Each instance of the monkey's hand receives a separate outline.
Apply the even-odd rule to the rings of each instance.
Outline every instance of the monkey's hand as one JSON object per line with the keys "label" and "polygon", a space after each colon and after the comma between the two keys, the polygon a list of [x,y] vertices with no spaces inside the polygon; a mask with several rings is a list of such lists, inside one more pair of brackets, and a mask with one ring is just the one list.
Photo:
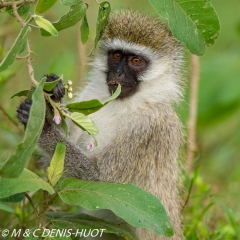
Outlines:
{"label": "monkey's hand", "polygon": [[[26,127],[28,121],[30,110],[32,104],[32,100],[28,99],[25,99],[25,101],[21,103],[17,109],[17,115],[20,122]],[[61,78],[60,80],[56,86],[49,92],[48,93],[52,94],[51,98],[56,102],[61,102],[61,100],[63,97],[65,93],[65,89]],[[59,79],[59,77],[58,76],[54,74],[49,74],[51,75],[46,75],[47,79],[46,78],[46,82],[51,82]]]}

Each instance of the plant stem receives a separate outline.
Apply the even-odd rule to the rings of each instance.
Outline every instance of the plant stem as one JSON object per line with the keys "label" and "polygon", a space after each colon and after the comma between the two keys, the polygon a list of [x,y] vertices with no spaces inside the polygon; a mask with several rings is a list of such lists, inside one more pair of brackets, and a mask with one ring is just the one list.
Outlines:
{"label": "plant stem", "polygon": [[[33,52],[31,50],[30,44],[28,38],[27,41],[27,65],[28,71],[30,78],[31,81],[34,86],[37,86],[38,84],[34,77],[34,70],[32,66],[32,62],[31,55]],[[24,24],[24,21],[18,13],[17,5],[21,4],[27,1],[20,2],[22,1],[17,1],[19,2],[11,2],[10,6],[12,6],[14,16],[15,16],[17,20],[21,25],[23,28]],[[32,1],[31,1],[29,2],[34,2]],[[0,5],[1,7],[1,3]]]}
{"label": "plant stem", "polygon": [[36,1],[34,0],[22,0],[14,2],[5,2],[1,0],[0,1],[0,8],[7,7],[15,5],[17,6],[25,3],[32,3]]}
{"label": "plant stem", "polygon": [[23,28],[24,24],[24,21],[23,20],[18,13],[17,9],[18,11],[17,4],[16,3],[12,3],[12,6],[11,4],[13,11],[13,13],[17,20],[21,25]]}
{"label": "plant stem", "polygon": [[39,214],[37,209],[34,204],[30,196],[25,192],[26,193],[24,193],[27,198],[29,201],[31,205],[34,210],[36,217],[37,218]]}
{"label": "plant stem", "polygon": [[188,133],[187,137],[186,156],[186,169],[189,174],[192,170],[193,166],[193,162],[195,158],[197,149],[196,136],[196,125],[197,113],[198,95],[199,75],[199,57],[195,55],[191,54],[191,69],[190,90],[190,102],[189,113],[189,117],[187,125]]}
{"label": "plant stem", "polygon": [[28,71],[30,78],[31,81],[34,86],[37,86],[38,84],[39,83],[35,80],[34,75],[34,70],[32,66],[32,62],[31,55],[33,52],[31,50],[29,41],[27,38],[27,50],[28,54],[27,59],[27,65]]}

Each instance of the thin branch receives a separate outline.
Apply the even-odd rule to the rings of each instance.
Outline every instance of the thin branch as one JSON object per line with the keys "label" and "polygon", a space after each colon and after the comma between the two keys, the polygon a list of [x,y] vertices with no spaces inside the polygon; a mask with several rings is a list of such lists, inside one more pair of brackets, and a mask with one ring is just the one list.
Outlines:
{"label": "thin branch", "polygon": [[187,125],[188,133],[187,139],[186,156],[186,166],[187,172],[192,172],[193,162],[195,158],[197,150],[196,135],[196,127],[197,113],[198,95],[199,75],[199,57],[195,55],[191,54],[191,69],[190,90],[190,102],[189,113],[189,117]]}
{"label": "thin branch", "polygon": [[13,13],[17,20],[21,25],[23,28],[24,24],[24,21],[23,20],[18,13],[17,9],[18,11],[17,4],[16,3],[12,3],[12,6],[11,4],[13,11]]}
{"label": "thin branch", "polygon": [[22,131],[19,126],[18,122],[17,122],[8,114],[4,108],[0,105],[0,109],[7,118],[15,125],[20,132],[22,132]]}
{"label": "thin branch", "polygon": [[[28,38],[27,41],[27,65],[28,71],[31,81],[34,86],[37,86],[38,84],[34,77],[34,70],[32,66],[32,61],[31,54],[35,53],[33,51],[32,53],[30,46]],[[35,2],[32,0],[19,0],[21,1],[13,2],[8,2],[9,6],[12,6],[14,16],[15,16],[17,20],[21,25],[23,28],[24,24],[24,21],[18,13],[17,9],[18,11],[17,5],[27,2]],[[4,6],[7,4],[0,0],[0,6]]]}
{"label": "thin branch", "polygon": [[34,28],[40,29],[41,27],[31,24],[28,25]]}
{"label": "thin branch", "polygon": [[32,84],[35,86],[39,85],[37,84],[39,83],[35,80],[34,75],[34,70],[32,66],[31,52],[32,54],[33,52],[31,50],[29,42],[29,40],[27,40],[27,53],[28,51],[27,64],[28,71]]}
{"label": "thin branch", "polygon": [[190,185],[187,197],[182,207],[181,212],[182,214],[187,205],[189,201],[192,189],[193,185],[193,180],[192,178]]}
{"label": "thin branch", "polygon": [[21,0],[14,2],[5,2],[1,0],[0,1],[0,8],[7,7],[15,5],[18,5],[16,6],[26,3],[32,3],[36,1],[34,0]]}
{"label": "thin branch", "polygon": [[36,216],[37,218],[39,214],[37,209],[34,204],[30,196],[25,192],[26,193],[24,193],[27,198],[29,201],[31,205],[34,210]]}

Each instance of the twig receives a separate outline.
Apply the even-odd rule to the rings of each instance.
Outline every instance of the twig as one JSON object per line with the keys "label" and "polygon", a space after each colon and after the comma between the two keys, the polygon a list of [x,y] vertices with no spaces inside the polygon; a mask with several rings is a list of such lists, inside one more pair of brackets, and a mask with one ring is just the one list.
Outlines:
{"label": "twig", "polygon": [[36,217],[37,219],[39,214],[39,213],[32,200],[30,196],[25,192],[26,193],[24,193],[27,198],[29,201],[31,205],[34,210]]}
{"label": "twig", "polygon": [[19,5],[26,3],[32,3],[36,1],[34,0],[21,0],[14,2],[3,2],[5,1],[0,0],[0,8],[6,7],[13,6],[13,4],[18,6]]}
{"label": "twig", "polygon": [[[33,51],[32,53],[30,46],[28,38],[27,41],[27,65],[28,71],[31,81],[34,86],[37,86],[38,84],[34,77],[34,70],[32,66],[32,63],[31,54],[35,53]],[[17,20],[21,25],[23,28],[24,24],[24,21],[18,13],[17,10],[17,5],[21,4],[27,1],[24,0],[22,3],[21,1],[15,2],[11,2],[10,7],[11,5],[13,9],[13,13]]]}
{"label": "twig", "polygon": [[199,60],[198,56],[192,54],[191,57],[191,69],[190,90],[190,102],[189,113],[189,117],[187,125],[188,133],[187,139],[186,156],[186,168],[187,172],[191,172],[192,170],[193,161],[195,158],[197,149],[196,136],[196,124],[197,114],[198,94],[199,74]]}
{"label": "twig", "polygon": [[186,200],[185,201],[182,207],[181,212],[182,213],[186,207],[189,201],[192,189],[193,185],[193,180],[192,178],[190,185]]}
{"label": "twig", "polygon": [[41,27],[31,24],[28,25],[34,28],[40,29]]}
{"label": "twig", "polygon": [[24,21],[23,20],[18,13],[17,9],[18,11],[17,4],[16,3],[12,3],[12,6],[11,4],[13,11],[13,13],[17,20],[21,25],[23,28],[24,24]]}
{"label": "twig", "polygon": [[34,75],[34,70],[32,66],[31,52],[32,54],[33,52],[31,50],[28,38],[27,40],[27,53],[28,51],[27,64],[28,71],[32,84],[35,86],[39,85],[37,84],[39,83],[35,80]]}
{"label": "twig", "polygon": [[0,109],[7,118],[15,125],[20,132],[22,132],[22,131],[19,126],[18,122],[17,122],[6,112],[4,108],[0,105]]}

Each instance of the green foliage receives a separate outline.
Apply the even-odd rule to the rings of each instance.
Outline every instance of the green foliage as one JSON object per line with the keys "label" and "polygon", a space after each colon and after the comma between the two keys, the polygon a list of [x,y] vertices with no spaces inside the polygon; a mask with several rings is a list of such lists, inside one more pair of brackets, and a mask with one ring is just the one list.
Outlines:
{"label": "green foliage", "polygon": [[[65,179],[62,184],[63,189],[59,191],[60,197],[73,206],[61,203],[59,198],[55,206],[61,207],[61,211],[77,211],[73,205],[76,200],[78,205],[93,209],[108,208],[118,213],[129,222],[135,226],[139,226],[137,220],[141,219],[141,226],[153,229],[151,223],[156,224],[158,233],[171,234],[173,230],[165,225],[166,214],[159,201],[155,203],[156,199],[152,201],[154,197],[132,186],[101,183],[80,184],[80,180]],[[49,171],[48,180],[52,185],[41,179],[35,174],[26,169],[15,179],[0,178],[0,207],[4,221],[0,227],[11,221],[11,227],[18,217],[21,226],[34,229],[36,218],[45,224],[44,216],[33,215],[29,201],[24,201],[25,209],[21,210],[15,202],[22,201],[26,192],[31,191],[31,198],[34,202],[38,211],[44,214],[47,210],[43,206],[49,207],[52,203],[52,197],[57,197],[59,186],[55,185],[62,173],[64,148],[61,143],[62,147],[56,149]],[[187,239],[219,239],[228,237],[228,239],[238,239],[240,234],[239,219],[234,212],[223,204],[215,200],[209,185],[202,181],[199,173],[195,172],[193,179],[186,179],[186,188],[191,192],[189,201],[184,213],[185,217],[184,231]],[[200,55],[204,53],[206,46],[212,45],[218,35],[219,27],[215,12],[209,1],[204,0],[200,2],[192,1],[187,2],[173,1],[158,1],[150,0],[151,3],[163,17],[167,18],[175,36],[180,40],[184,42],[191,52]],[[220,96],[224,95],[220,88],[226,89],[226,84],[214,81],[215,75],[211,73],[208,79],[208,88],[205,88],[204,95],[201,99],[205,99],[204,104],[200,102],[200,110],[199,125],[202,129],[207,126],[210,135],[211,127],[220,122],[225,122],[229,117],[237,114],[239,105],[237,88],[225,92],[236,97],[226,102],[217,102],[217,97],[210,93],[210,89],[216,89]],[[55,227],[62,229],[69,227],[77,229],[82,228],[104,228],[106,233],[114,233],[127,239],[135,239],[134,234],[127,224],[116,224],[98,219],[85,214],[59,213],[50,212],[47,216]],[[19,174],[31,155],[38,137],[35,133],[39,134],[40,128],[44,118],[39,112],[43,113],[45,104],[41,94],[34,97],[35,102],[41,98],[41,103],[36,104],[35,113],[30,115],[30,122],[38,120],[36,125],[28,129],[22,143],[22,147],[17,149],[18,154],[10,156],[9,160],[1,170],[1,176],[12,177]],[[82,19],[80,30],[83,44],[88,40],[89,30],[87,15],[88,4],[79,0],[61,0],[62,5],[70,6],[69,12],[63,16],[53,25],[59,31],[74,25]],[[35,16],[30,14],[30,18],[26,17],[24,26],[9,51],[5,53],[0,46],[0,54],[3,59],[0,65],[0,71],[6,70],[0,75],[0,87],[9,81],[9,77],[15,73],[9,67],[26,48],[27,39],[30,35],[30,29],[29,24]],[[94,137],[98,129],[84,117],[78,113],[87,115],[98,110],[111,100],[118,96],[116,91],[110,99],[103,103],[95,99],[79,103],[68,104],[69,111],[74,112],[71,116],[79,127],[90,131]],[[102,2],[99,6],[95,43],[95,47],[107,22],[111,8],[108,2]],[[35,9],[35,14],[43,13],[48,10],[50,11],[56,0],[39,0]],[[230,82],[229,72],[234,64],[239,65],[237,61],[231,61],[225,74],[220,66],[208,66],[211,71],[217,68],[219,73],[218,79],[223,76]],[[21,17],[30,11],[30,3],[25,3],[18,7],[18,12]],[[12,96],[30,96],[34,90],[24,90]],[[63,115],[61,125],[67,136],[69,132]],[[44,22],[38,15],[37,20],[44,27],[53,26],[48,22]],[[44,84],[44,89],[48,91],[53,88],[55,83]],[[9,142],[13,141],[13,133],[8,130],[11,134],[7,135]],[[219,60],[229,59],[229,55],[220,55]],[[5,9],[13,17],[12,6]],[[136,196],[136,191],[140,193],[138,199],[133,199],[132,194]],[[41,33],[50,36],[48,32],[41,29]],[[160,212],[154,211],[154,207],[161,208]],[[85,191],[93,186],[95,191]],[[14,218],[9,219],[9,213],[13,213]],[[103,193],[101,191],[102,185],[106,186]],[[151,220],[145,224],[146,216]],[[60,163],[56,161],[59,155],[61,159]],[[50,28],[50,32],[56,35],[55,31]],[[149,196],[149,201],[144,199],[144,196]],[[74,190],[70,188],[72,183],[75,187]],[[114,195],[122,191],[123,195]],[[2,202],[11,202],[10,206]],[[0,130],[5,127],[0,123]],[[221,127],[220,137],[224,128]],[[57,196],[51,195],[55,191]],[[172,12],[175,6],[176,13]],[[23,77],[18,76],[21,82]],[[116,204],[119,200],[122,205]],[[40,36],[37,41],[42,41]],[[42,50],[47,51],[47,46]],[[36,44],[33,40],[30,44]],[[3,145],[0,150],[5,149]],[[124,200],[128,206],[123,204]],[[64,239],[59,237],[53,239]],[[147,206],[151,206],[150,211]],[[29,131],[34,128],[33,132]]]}
{"label": "green foliage", "polygon": [[111,101],[117,98],[121,92],[121,85],[118,86],[118,87],[111,97],[103,103],[96,99],[90,100],[88,101],[76,102],[68,104],[66,106],[70,112],[78,112],[87,115],[91,114],[99,110]]}
{"label": "green foliage", "polygon": [[[29,12],[31,5],[28,3],[23,4],[25,5],[20,6],[17,10],[17,11],[20,16],[24,16],[27,12]],[[14,15],[12,7],[7,7],[6,10],[10,16],[14,17]]]}
{"label": "green foliage", "polygon": [[95,141],[95,145],[97,145],[97,140],[96,142],[95,135],[99,134],[98,133],[98,129],[97,128],[92,121],[83,114],[75,112],[71,114],[70,118],[73,122],[73,123],[79,127],[83,130],[88,132],[94,139]]}
{"label": "green foliage", "polygon": [[[71,6],[69,11],[65,15],[60,18],[60,20],[55,23],[53,23],[54,28],[56,28],[58,32],[59,31],[68,28],[74,25],[83,18],[85,14],[88,7],[88,5],[82,1],[81,0],[78,4],[74,5]],[[41,29],[41,35],[44,36],[50,36],[50,34],[46,31],[43,29]]]}
{"label": "green foliage", "polygon": [[16,202],[20,202],[24,199],[25,195],[24,193],[18,193],[13,195],[12,195],[8,197],[2,198],[0,198],[0,202],[13,202],[11,203]]}
{"label": "green foliage", "polygon": [[29,90],[22,90],[16,93],[11,96],[11,99],[17,96],[19,97],[23,96],[27,96],[29,92]]}
{"label": "green foliage", "polygon": [[75,205],[79,205],[90,210],[107,209],[112,210],[115,214],[123,219],[134,227],[144,227],[164,236],[173,236],[173,229],[164,209],[158,198],[144,191],[138,187],[130,184],[119,184],[95,182],[91,182],[73,178],[67,178],[61,184],[61,189],[59,193],[60,198],[67,204]]}
{"label": "green foliage", "polygon": [[57,80],[50,82],[45,82],[43,89],[48,92],[49,92],[57,85],[60,80],[59,78],[58,80]]}
{"label": "green foliage", "polygon": [[149,1],[161,16],[167,19],[174,36],[186,45],[189,50],[194,54],[199,55],[204,55],[206,46],[212,45],[218,37],[220,29],[219,21],[214,9],[211,4],[210,0],[194,1],[188,1],[176,0],[178,1],[168,0],[161,1],[155,0],[149,0]]}
{"label": "green foliage", "polygon": [[99,6],[97,22],[96,31],[95,43],[95,47],[96,47],[99,40],[104,29],[108,22],[109,16],[111,11],[111,7],[109,2],[105,1],[99,5]]}
{"label": "green foliage", "polygon": [[51,194],[55,193],[54,192],[53,188],[46,182],[34,173],[26,169],[24,169],[21,175],[17,178],[5,179],[7,178],[0,178],[0,198],[4,198],[8,197],[17,193],[20,193],[28,191],[34,192],[40,189],[46,190],[47,191]]}
{"label": "green foliage", "polygon": [[[204,182],[199,175],[200,168],[197,168],[193,174],[191,182],[192,182],[192,187],[188,190],[190,197],[184,211],[184,234],[187,240],[199,240],[206,239],[210,240],[215,239],[238,239],[240,228],[236,224],[237,220],[231,212],[221,201],[217,200],[217,196],[213,194],[210,185]],[[189,178],[185,174],[185,179]]]}
{"label": "green foliage", "polygon": [[87,41],[89,37],[89,27],[87,18],[86,13],[83,18],[82,23],[80,28],[81,36],[81,40],[84,45]]}
{"label": "green foliage", "polygon": [[56,28],[52,25],[52,23],[40,16],[36,15],[34,18],[37,25],[46,31],[53,36],[58,36],[58,32]]}
{"label": "green foliage", "polygon": [[23,140],[18,146],[15,153],[12,155],[10,157],[0,170],[0,176],[7,178],[17,178],[22,172],[26,164],[29,160],[32,155],[41,133],[44,124],[45,114],[45,100],[43,94],[43,88],[46,78],[44,77],[40,82],[33,94],[32,99],[33,99],[33,103],[31,107],[30,114],[27,126],[25,131],[25,135]]}
{"label": "green foliage", "polygon": [[37,4],[35,8],[35,14],[43,13],[49,9],[55,4],[57,0],[38,0]]}
{"label": "green foliage", "polygon": [[1,210],[11,213],[15,214],[15,213],[14,209],[5,204],[1,203],[0,204],[0,210]]}
{"label": "green foliage", "polygon": [[86,229],[86,236],[88,232],[88,231],[93,229],[104,230],[103,232],[108,233],[113,233],[126,239],[136,239],[135,233],[132,230],[126,223],[115,223],[106,221],[86,214],[80,213],[81,214],[65,213],[61,212],[57,213],[49,212],[45,214],[47,215],[46,216],[51,219],[54,226],[60,229],[65,229],[69,228],[77,230],[80,229]]}
{"label": "green foliage", "polygon": [[52,158],[50,165],[51,166],[47,168],[48,177],[49,183],[50,181],[51,186],[55,186],[60,179],[63,173],[64,167],[64,161],[66,149],[66,147],[65,143],[59,142],[58,142],[56,147],[55,152]]}
{"label": "green foliage", "polygon": [[26,43],[27,39],[27,35],[29,34],[30,28],[28,25],[30,21],[29,19],[25,24],[23,28],[21,30],[13,45],[6,55],[5,57],[0,64],[0,72],[6,70],[9,66],[13,64],[17,56],[22,50]]}

